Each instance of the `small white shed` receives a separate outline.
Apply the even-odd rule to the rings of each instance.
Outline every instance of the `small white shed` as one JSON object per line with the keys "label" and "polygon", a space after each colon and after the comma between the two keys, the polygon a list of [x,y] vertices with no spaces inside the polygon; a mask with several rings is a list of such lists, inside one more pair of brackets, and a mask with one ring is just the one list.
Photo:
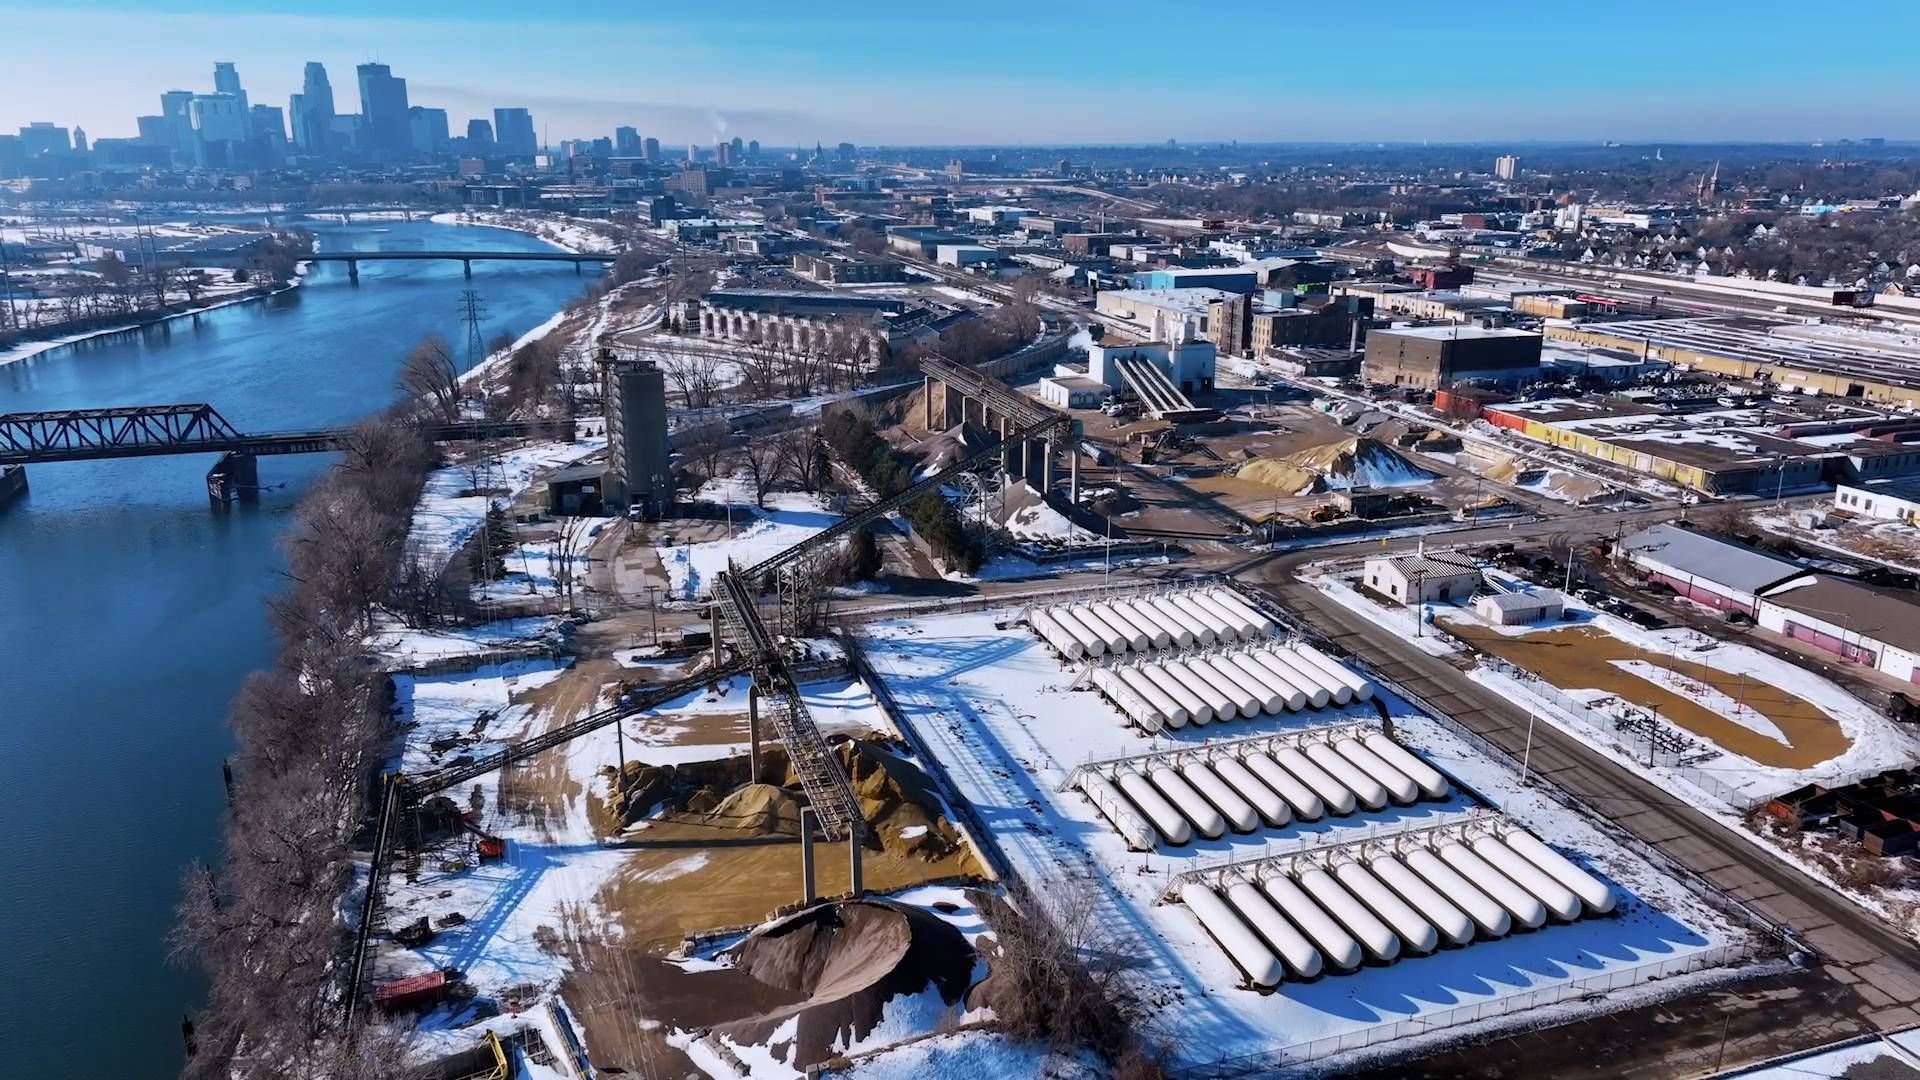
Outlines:
{"label": "small white shed", "polygon": [[1473,609],[1480,618],[1493,625],[1522,625],[1559,619],[1564,608],[1563,598],[1556,590],[1536,589],[1520,592],[1496,593],[1482,597],[1474,602]]}

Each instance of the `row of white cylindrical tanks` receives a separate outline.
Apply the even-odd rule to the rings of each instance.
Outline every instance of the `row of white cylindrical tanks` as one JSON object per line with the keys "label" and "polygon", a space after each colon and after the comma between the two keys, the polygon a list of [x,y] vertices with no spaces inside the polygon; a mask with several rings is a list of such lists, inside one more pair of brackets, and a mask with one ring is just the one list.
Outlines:
{"label": "row of white cylindrical tanks", "polygon": [[1114,653],[1138,652],[1263,640],[1278,630],[1276,623],[1226,588],[1191,589],[1113,599],[1096,600],[1035,610],[1029,617],[1033,628],[1069,660]]}
{"label": "row of white cylindrical tanks", "polygon": [[1504,834],[1446,838],[1402,850],[1333,858],[1324,863],[1297,862],[1290,872],[1274,872],[1257,880],[1230,880],[1220,887],[1192,880],[1177,889],[1182,901],[1256,988],[1271,988],[1286,979],[1308,980],[1467,943],[1613,911],[1617,902],[1613,889],[1528,833],[1517,829]]}
{"label": "row of white cylindrical tanks", "polygon": [[1299,643],[1289,647],[1261,644],[1204,652],[1171,654],[1091,668],[1090,681],[1131,721],[1150,733],[1172,728],[1328,706],[1372,698],[1372,683],[1311,645]]}
{"label": "row of white cylindrical tanks", "polygon": [[1133,850],[1152,850],[1160,841],[1181,846],[1198,836],[1215,840],[1230,830],[1241,833],[1333,816],[1447,797],[1450,789],[1446,777],[1385,734],[1358,725],[1288,745],[1281,739],[1220,748],[1208,758],[1176,753],[1129,762],[1114,767],[1110,776],[1098,768],[1081,773],[1076,784]]}

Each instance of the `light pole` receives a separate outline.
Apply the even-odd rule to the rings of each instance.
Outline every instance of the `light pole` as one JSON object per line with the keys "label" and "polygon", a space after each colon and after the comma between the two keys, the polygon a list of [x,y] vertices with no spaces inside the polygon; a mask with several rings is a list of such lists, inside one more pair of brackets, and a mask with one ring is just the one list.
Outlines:
{"label": "light pole", "polygon": [[651,624],[651,640],[654,647],[658,647],[658,632],[657,607],[655,596],[660,590],[660,586],[649,584],[643,587],[647,595]]}
{"label": "light pole", "polygon": [[1530,750],[1536,716],[1535,710],[1529,709],[1529,721],[1523,753],[1523,766],[1522,785],[1528,785],[1530,781]]}

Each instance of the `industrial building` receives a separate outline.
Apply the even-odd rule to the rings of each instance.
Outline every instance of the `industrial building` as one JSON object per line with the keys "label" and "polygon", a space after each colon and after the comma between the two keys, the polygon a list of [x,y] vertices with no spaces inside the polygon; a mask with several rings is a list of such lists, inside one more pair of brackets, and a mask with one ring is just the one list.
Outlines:
{"label": "industrial building", "polygon": [[1369,383],[1435,391],[1462,381],[1512,386],[1539,378],[1542,337],[1538,334],[1514,329],[1465,326],[1373,329],[1368,336],[1361,376]]}
{"label": "industrial building", "polygon": [[[606,474],[599,495],[602,505],[617,513],[635,506],[656,515],[673,502],[674,487],[670,468],[664,373],[650,361],[622,357],[604,342],[599,349],[603,383],[602,396],[608,442]],[[585,489],[575,488],[574,496],[586,495]],[[563,490],[554,497],[563,498],[569,493]]]}
{"label": "industrial building", "polygon": [[1146,331],[1150,337],[1161,340],[1211,339],[1209,317],[1214,303],[1237,299],[1239,294],[1211,288],[1182,288],[1178,289],[1129,289],[1103,290],[1096,296],[1096,312],[1123,320]]}
{"label": "industrial building", "polygon": [[1555,620],[1562,616],[1564,604],[1561,594],[1551,589],[1517,589],[1490,593],[1475,600],[1472,605],[1475,614],[1488,623],[1495,626],[1524,625]]}
{"label": "industrial building", "polygon": [[835,334],[858,333],[869,355],[882,355],[889,346],[887,328],[890,320],[909,311],[907,301],[892,297],[784,290],[715,289],[696,301],[682,302],[681,320],[704,337],[741,341],[774,341],[796,348],[822,348]]}
{"label": "industrial building", "polygon": [[1906,338],[1863,330],[1745,316],[1550,325],[1544,329],[1547,338],[1608,348],[1738,379],[1758,380],[1788,392],[1825,395],[1920,408],[1920,351]]}
{"label": "industrial building", "polygon": [[1093,346],[1089,351],[1089,376],[1111,388],[1132,390],[1154,416],[1180,421],[1218,414],[1195,406],[1190,395],[1212,390],[1215,375],[1216,353],[1213,345],[1206,341],[1159,342],[1122,346]]}
{"label": "industrial building", "polygon": [[1769,555],[1745,545],[1680,526],[1663,523],[1622,537],[1615,545],[1614,554],[1687,599],[1720,610],[1756,616],[1761,595],[1770,589],[1808,575],[1805,566]]}
{"label": "industrial building", "polygon": [[1260,275],[1253,269],[1236,267],[1208,268],[1171,267],[1132,274],[1130,280],[1131,288],[1139,290],[1185,290],[1202,288],[1246,295],[1254,292],[1261,286]]}
{"label": "industrial building", "polygon": [[978,265],[996,266],[1000,259],[1000,253],[996,249],[976,244],[958,243],[947,244],[943,243],[935,246],[935,261],[944,266],[963,267]]}
{"label": "industrial building", "polygon": [[905,281],[905,267],[893,260],[835,253],[815,254],[801,252],[794,255],[793,261],[795,273],[815,281],[828,284],[856,284]]}
{"label": "industrial building", "polygon": [[1761,627],[1904,681],[1920,681],[1920,606],[1901,593],[1828,574],[1809,574],[1769,588],[1759,597],[1755,619]]}
{"label": "industrial building", "polygon": [[1834,496],[1834,509],[1845,514],[1914,525],[1920,523],[1920,481],[1898,480],[1858,484],[1838,484]]}
{"label": "industrial building", "polygon": [[1483,582],[1483,574],[1477,563],[1469,556],[1450,553],[1429,553],[1422,550],[1412,555],[1367,559],[1363,568],[1363,580],[1368,588],[1379,594],[1408,605],[1465,600],[1473,595]]}

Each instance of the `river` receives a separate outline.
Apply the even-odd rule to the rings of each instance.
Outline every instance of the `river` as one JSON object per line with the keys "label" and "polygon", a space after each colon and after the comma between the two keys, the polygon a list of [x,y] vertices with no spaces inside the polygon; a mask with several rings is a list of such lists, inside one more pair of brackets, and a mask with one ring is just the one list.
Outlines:
{"label": "river", "polygon": [[[275,590],[281,561],[275,544],[293,500],[326,459],[262,458],[260,503],[223,513],[210,510],[203,481],[211,455],[32,466],[29,496],[0,513],[0,964],[0,1038],[7,1076],[95,1078],[172,1076],[180,1062],[179,1020],[202,993],[196,976],[167,964],[163,942],[182,870],[193,860],[218,858],[223,804],[220,764],[231,745],[224,710],[243,678],[270,656],[262,601]],[[486,302],[485,334],[522,333],[545,321],[585,283],[566,264],[480,263],[468,283],[456,262],[363,263],[357,287],[338,264],[321,264],[297,290],[131,332],[82,341],[0,368],[0,412],[206,401],[243,432],[346,424],[390,401],[401,354],[429,330],[464,344],[457,300],[471,286]],[[397,221],[313,226],[323,249],[544,250],[543,241],[504,230]]]}

